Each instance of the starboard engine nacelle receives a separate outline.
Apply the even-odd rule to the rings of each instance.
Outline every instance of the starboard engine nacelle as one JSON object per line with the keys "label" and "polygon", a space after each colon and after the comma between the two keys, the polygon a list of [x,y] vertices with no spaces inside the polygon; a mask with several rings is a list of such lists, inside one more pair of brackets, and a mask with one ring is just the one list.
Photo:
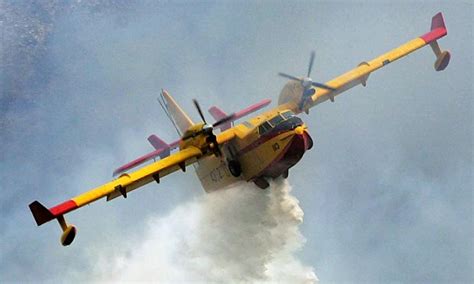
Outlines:
{"label": "starboard engine nacelle", "polygon": [[301,101],[303,94],[304,89],[300,82],[294,81],[288,81],[290,82],[286,83],[281,92],[279,97],[278,104],[279,105],[285,104],[290,102],[295,104],[297,106]]}
{"label": "starboard engine nacelle", "polygon": [[[298,110],[303,110],[306,104],[310,97],[314,95],[316,91],[315,87],[323,89],[330,91],[335,91],[335,88],[322,83],[315,82],[310,76],[315,57],[315,52],[312,50],[311,54],[307,73],[305,77],[297,77],[281,72],[277,74],[280,76],[289,79],[294,82],[287,83],[284,87],[280,95],[279,101],[279,105],[291,102],[297,105]],[[332,102],[334,102],[334,97],[329,91],[329,95]],[[307,108],[304,112],[309,113]],[[300,86],[297,86],[293,83],[296,83]]]}

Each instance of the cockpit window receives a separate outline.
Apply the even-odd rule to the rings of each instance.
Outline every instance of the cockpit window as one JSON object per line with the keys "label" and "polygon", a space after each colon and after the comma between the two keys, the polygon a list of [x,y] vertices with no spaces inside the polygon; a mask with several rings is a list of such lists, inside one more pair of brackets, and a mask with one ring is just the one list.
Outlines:
{"label": "cockpit window", "polygon": [[253,126],[250,122],[246,121],[245,120],[242,124],[246,126],[248,128],[252,129],[253,127]]}
{"label": "cockpit window", "polygon": [[283,120],[284,122],[284,118],[282,116],[278,115],[269,120],[270,124],[274,126],[275,126],[282,122]]}
{"label": "cockpit window", "polygon": [[262,123],[259,127],[259,133],[262,134],[267,132],[281,123],[286,120],[295,116],[295,114],[291,111],[285,111],[268,120]]}
{"label": "cockpit window", "polygon": [[266,121],[260,125],[259,128],[259,133],[262,134],[263,134],[272,129],[272,128],[271,124],[267,121]]}
{"label": "cockpit window", "polygon": [[285,120],[289,118],[294,116],[294,113],[291,111],[286,111],[282,113],[281,112],[281,117],[282,115]]}

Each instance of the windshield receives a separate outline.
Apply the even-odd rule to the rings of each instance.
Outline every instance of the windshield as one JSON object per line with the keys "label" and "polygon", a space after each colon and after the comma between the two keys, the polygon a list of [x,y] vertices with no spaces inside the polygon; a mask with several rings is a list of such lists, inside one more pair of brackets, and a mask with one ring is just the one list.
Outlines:
{"label": "windshield", "polygon": [[291,111],[286,111],[282,113],[281,112],[281,116],[285,119],[287,119],[293,117],[295,114]]}
{"label": "windshield", "polygon": [[258,131],[260,134],[264,134],[273,129],[276,128],[281,129],[279,128],[286,127],[283,125],[288,125],[288,123],[293,124],[294,124],[296,118],[297,122],[296,123],[301,123],[301,119],[295,116],[295,113],[289,110],[276,115],[269,120],[264,122],[258,127]]}
{"label": "windshield", "polygon": [[279,124],[283,121],[285,120],[282,116],[278,115],[269,120],[270,124],[273,126],[275,126]]}
{"label": "windshield", "polygon": [[274,128],[279,125],[291,118],[295,117],[295,114],[291,111],[285,111],[279,114],[269,120],[262,123],[258,128],[260,134],[263,134]]}

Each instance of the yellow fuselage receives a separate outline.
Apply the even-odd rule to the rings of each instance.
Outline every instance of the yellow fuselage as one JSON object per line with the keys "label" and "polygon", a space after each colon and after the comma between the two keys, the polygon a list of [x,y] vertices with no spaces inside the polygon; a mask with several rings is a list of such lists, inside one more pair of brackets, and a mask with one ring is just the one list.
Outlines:
{"label": "yellow fuselage", "polygon": [[[233,131],[234,139],[220,148],[224,155],[220,156],[211,155],[198,161],[195,165],[195,169],[204,189],[208,192],[223,188],[241,180],[250,181],[254,180],[260,177],[271,178],[275,178],[281,175],[300,160],[305,151],[311,147],[312,141],[301,119],[295,116],[282,117],[281,112],[274,112],[265,113],[250,120],[237,125],[228,131]],[[228,169],[228,160],[236,160],[241,164],[242,174],[235,178]]]}

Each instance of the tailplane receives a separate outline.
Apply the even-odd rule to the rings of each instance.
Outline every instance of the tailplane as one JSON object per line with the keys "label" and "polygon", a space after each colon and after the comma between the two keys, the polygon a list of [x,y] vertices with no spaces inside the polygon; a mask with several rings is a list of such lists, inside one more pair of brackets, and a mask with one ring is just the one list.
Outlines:
{"label": "tailplane", "polygon": [[[227,116],[227,114],[217,106],[212,106],[208,111],[213,117],[216,121],[222,119]],[[223,131],[232,127],[232,125],[230,121],[226,123],[225,123],[220,126],[221,131]]]}
{"label": "tailplane", "polygon": [[[265,99],[244,109],[235,113],[232,119],[225,123],[220,126],[221,131],[223,131],[231,127],[232,126],[232,122],[249,114],[257,111],[263,108],[271,103],[271,99]],[[223,110],[216,106],[212,106],[208,111],[213,117],[216,121],[228,116],[228,114],[223,111]]]}

